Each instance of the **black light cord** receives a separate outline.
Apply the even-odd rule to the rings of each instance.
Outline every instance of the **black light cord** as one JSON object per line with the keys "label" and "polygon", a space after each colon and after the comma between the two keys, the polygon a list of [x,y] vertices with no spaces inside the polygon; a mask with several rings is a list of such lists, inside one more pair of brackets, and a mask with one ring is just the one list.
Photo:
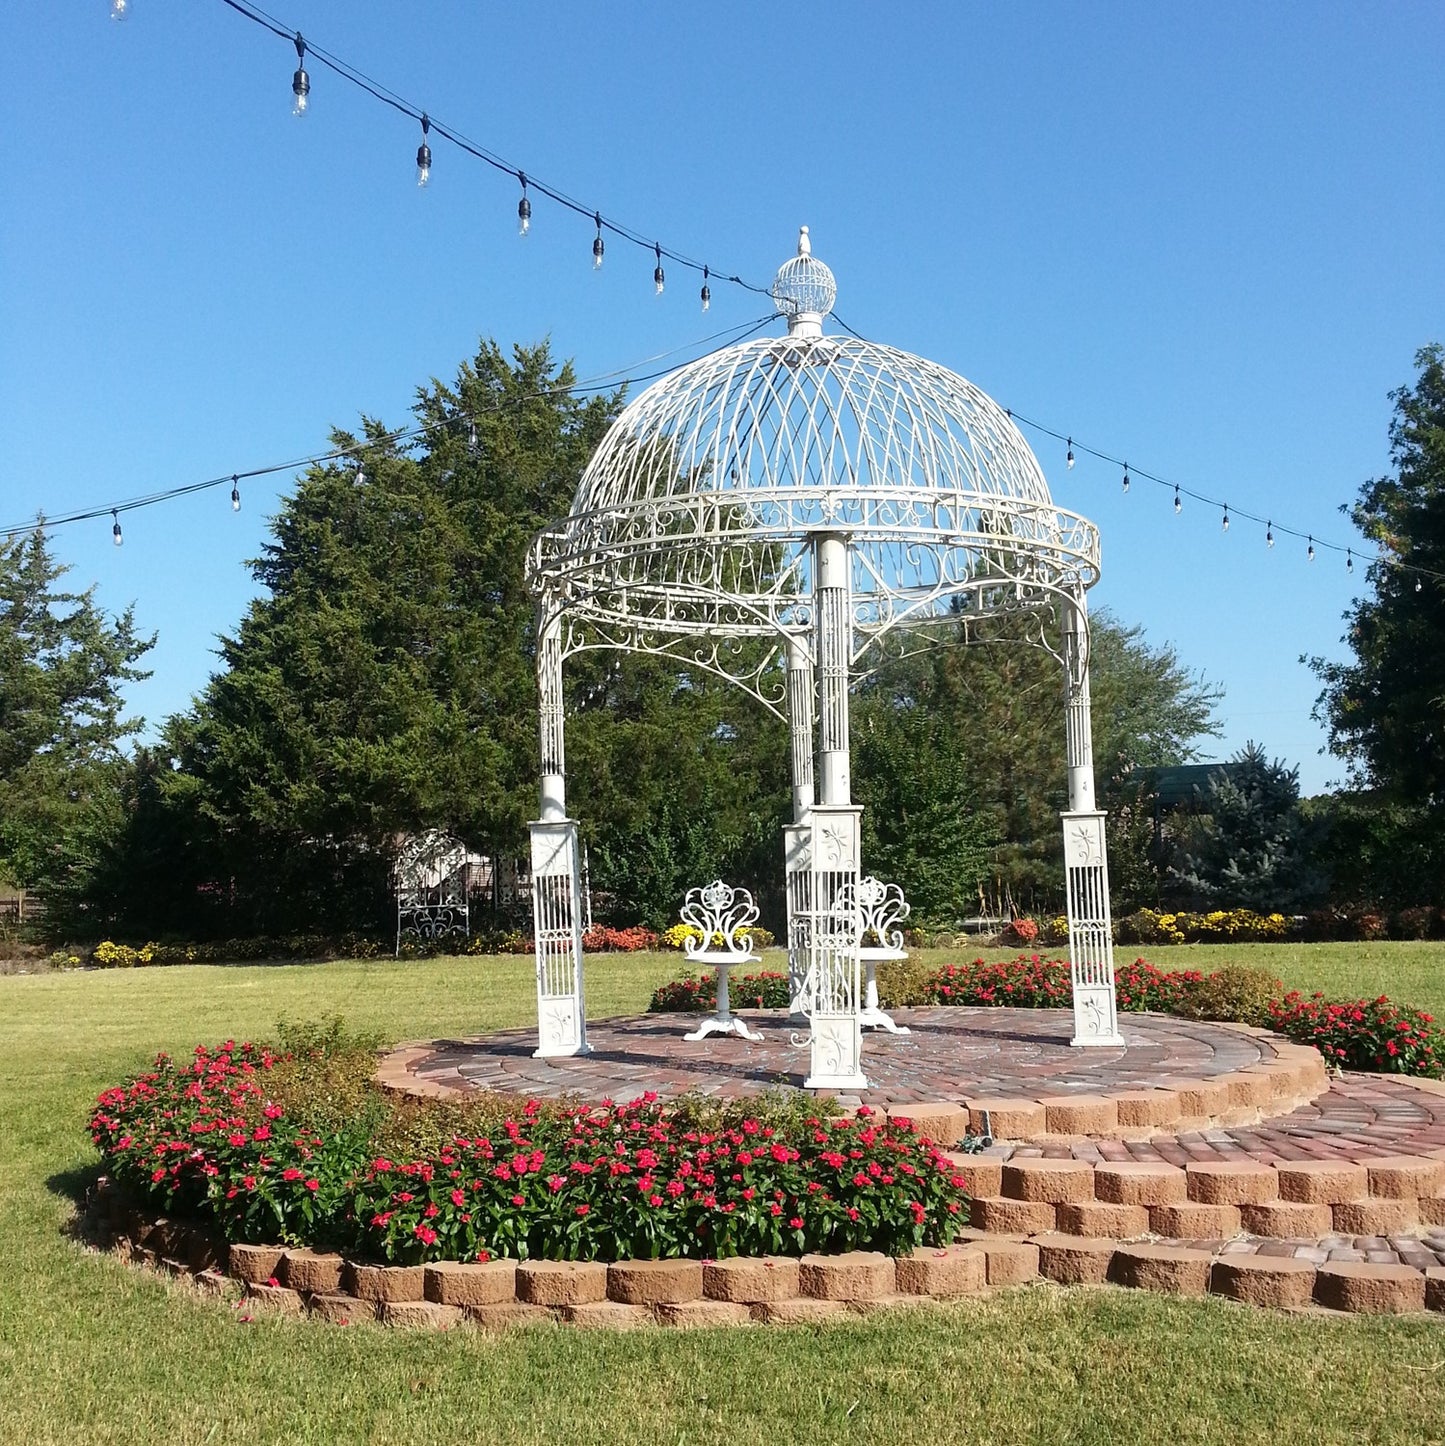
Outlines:
{"label": "black light cord", "polygon": [[[55,527],[133,511],[183,497],[229,485],[235,492],[240,482],[319,465],[344,458],[359,458],[367,449],[413,442],[437,431],[437,425],[431,422],[363,437],[348,445],[279,463],[233,471],[201,481],[162,490],[121,501],[84,508],[58,516],[0,528],[0,539],[7,540],[36,531]],[[459,408],[456,420],[473,423],[480,418],[531,401],[565,394],[590,395],[652,381],[678,368],[670,366],[640,374],[627,369],[600,374],[582,381],[543,388],[474,409]],[[730,328],[673,351],[708,346],[724,337],[735,343],[748,339],[775,319],[775,312]]]}
{"label": "black light cord", "polygon": [[[770,295],[770,288],[749,282],[737,275],[724,273],[708,264],[659,243],[630,226],[607,217],[595,206],[584,204],[558,188],[541,181],[531,172],[492,152],[457,129],[438,121],[434,115],[394,92],[337,55],[305,39],[305,51],[331,71],[389,107],[419,122],[425,117],[434,132],[474,158],[519,181],[527,190],[537,192],[596,226],[644,250],[654,252],[709,279],[721,279],[755,294]],[[228,8],[290,44],[296,44],[301,34],[246,0],[220,0]]]}
{"label": "black light cord", "polygon": [[[1144,479],[1169,491],[1175,499],[1175,512],[1181,511],[1180,498],[1186,497],[1212,509],[1219,509],[1225,532],[1234,518],[1242,518],[1265,526],[1267,542],[1272,546],[1275,533],[1307,541],[1311,561],[1316,548],[1323,548],[1344,556],[1350,572],[1357,556],[1365,563],[1395,569],[1413,576],[1445,582],[1445,574],[1380,552],[1364,552],[1350,545],[1333,542],[1315,534],[1231,505],[1225,500],[1212,497],[1140,468],[1120,457],[1080,442],[1074,434],[1057,430],[1025,416],[1012,408],[1006,408],[1005,413],[1013,421],[1066,444],[1070,467],[1075,453],[1083,453],[1122,469],[1125,491],[1133,479]],[[860,341],[868,341],[834,311],[831,316],[845,331]]]}

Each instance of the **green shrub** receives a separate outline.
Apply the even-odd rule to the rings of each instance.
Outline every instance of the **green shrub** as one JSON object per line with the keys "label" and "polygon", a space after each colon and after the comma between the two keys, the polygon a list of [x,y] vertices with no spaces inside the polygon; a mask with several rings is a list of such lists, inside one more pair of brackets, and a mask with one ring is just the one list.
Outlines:
{"label": "green shrub", "polygon": [[1227,965],[1202,978],[1182,994],[1172,1012],[1186,1018],[1247,1024],[1267,1028],[1272,1024],[1271,1004],[1283,994],[1283,983],[1266,970],[1238,965]]}
{"label": "green shrub", "polygon": [[906,958],[881,962],[876,967],[876,977],[881,1005],[886,1009],[914,1007],[932,1002],[930,984],[937,971],[910,952]]}

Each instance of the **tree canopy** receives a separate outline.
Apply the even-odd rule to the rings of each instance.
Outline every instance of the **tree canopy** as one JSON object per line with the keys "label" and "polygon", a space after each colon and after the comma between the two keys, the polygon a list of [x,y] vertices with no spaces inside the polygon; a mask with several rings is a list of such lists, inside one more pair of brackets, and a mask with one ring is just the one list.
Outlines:
{"label": "tree canopy", "polygon": [[[510,361],[489,341],[450,385],[434,380],[417,394],[421,437],[403,446],[379,419],[332,438],[343,459],[309,469],[282,508],[253,572],[261,591],[220,651],[220,666],[191,710],[169,721],[158,744],[139,752],[121,793],[124,823],[97,864],[94,918],[121,932],[231,933],[378,927],[384,917],[387,870],[404,835],[439,826],[488,857],[525,856],[538,779],[533,607],[523,568],[532,536],[566,513],[587,460],[619,406],[617,395],[581,400],[546,346],[516,348]],[[1063,685],[1058,661],[1017,635],[998,645],[943,648],[883,667],[860,687],[854,710],[855,785],[863,812],[868,868],[903,885],[921,919],[945,925],[974,912],[994,882],[1034,906],[1056,905],[1062,882],[1059,818],[1065,791]],[[586,650],[567,661],[569,802],[588,848],[599,913],[617,922],[670,922],[686,889],[718,875],[753,889],[773,925],[783,917],[781,828],[790,812],[787,726],[739,689],[661,657]],[[1133,768],[1188,758],[1195,738],[1211,730],[1214,692],[1138,631],[1099,615],[1092,635],[1096,752],[1104,807]]]}
{"label": "tree canopy", "polygon": [[1357,784],[1379,788],[1398,801],[1436,807],[1445,802],[1445,348],[1435,344],[1416,354],[1417,381],[1391,393],[1396,408],[1388,431],[1395,474],[1365,483],[1350,515],[1356,526],[1377,545],[1382,557],[1367,570],[1368,592],[1346,612],[1346,641],[1354,660],[1337,663],[1316,657],[1311,664],[1324,684],[1315,715],[1328,725],[1331,751],[1351,764]]}
{"label": "tree canopy", "polygon": [[139,730],[142,720],[124,717],[122,684],[147,675],[135,666],[154,643],[137,633],[132,608],[109,620],[95,604],[94,587],[78,594],[57,586],[68,569],[54,561],[42,526],[31,533],[0,542],[0,870],[18,885],[50,891],[64,887],[78,859],[89,852],[97,815],[112,801],[123,742]]}

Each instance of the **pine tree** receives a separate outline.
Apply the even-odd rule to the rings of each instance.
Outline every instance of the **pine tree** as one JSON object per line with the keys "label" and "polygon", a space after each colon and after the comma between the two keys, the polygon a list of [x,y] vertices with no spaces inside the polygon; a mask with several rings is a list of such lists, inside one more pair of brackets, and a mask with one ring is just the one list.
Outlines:
{"label": "pine tree", "polygon": [[99,839],[114,822],[114,792],[122,764],[122,744],[139,730],[142,720],[123,716],[123,684],[148,676],[135,665],[154,644],[137,633],[132,608],[110,620],[97,608],[93,588],[77,594],[56,586],[68,569],[54,561],[42,527],[0,544],[0,870],[16,884],[46,892],[58,908],[60,893],[79,888],[93,862]]}

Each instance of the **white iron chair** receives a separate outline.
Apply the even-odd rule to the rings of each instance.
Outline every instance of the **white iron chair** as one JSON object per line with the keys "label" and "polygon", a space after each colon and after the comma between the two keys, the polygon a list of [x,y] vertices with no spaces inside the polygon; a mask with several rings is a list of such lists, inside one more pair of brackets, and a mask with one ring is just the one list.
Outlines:
{"label": "white iron chair", "polygon": [[856,885],[846,884],[842,892],[851,896],[849,901],[856,909],[864,941],[872,937],[876,943],[863,943],[858,952],[866,972],[863,1005],[859,1017],[860,1027],[882,1029],[895,1034],[910,1034],[909,1028],[899,1025],[880,1007],[876,976],[877,963],[907,958],[907,950],[903,946],[901,924],[912,911],[897,884],[885,884],[874,876],[863,877]]}
{"label": "white iron chair", "polygon": [[682,921],[696,929],[701,937],[688,936],[684,950],[689,961],[716,970],[716,1001],[714,1013],[700,1022],[697,1029],[684,1035],[687,1041],[699,1041],[714,1033],[733,1033],[755,1042],[764,1038],[760,1033],[750,1030],[742,1019],[732,1014],[729,1005],[729,971],[739,965],[759,962],[748,935],[739,933],[757,920],[759,913],[750,893],[718,881],[689,891],[680,912]]}

